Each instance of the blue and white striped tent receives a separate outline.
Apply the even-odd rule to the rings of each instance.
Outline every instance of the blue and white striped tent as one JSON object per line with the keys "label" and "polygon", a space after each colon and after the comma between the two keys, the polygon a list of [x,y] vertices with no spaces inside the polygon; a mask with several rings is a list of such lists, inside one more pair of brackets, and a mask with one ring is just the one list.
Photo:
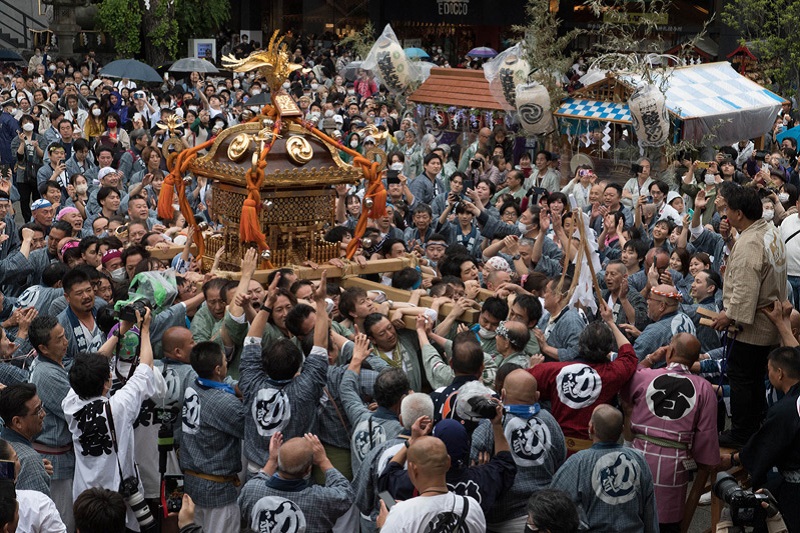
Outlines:
{"label": "blue and white striped tent", "polygon": [[[706,134],[715,134],[714,144],[728,144],[762,135],[771,130],[784,99],[736,72],[728,61],[674,68],[671,72],[666,85],[666,100],[671,116],[680,123],[681,138],[700,142]],[[583,121],[598,123],[612,123],[631,124],[631,119],[627,104],[593,100],[587,97],[596,85],[606,83],[605,75],[589,72],[586,77],[601,80],[587,86],[564,100],[555,115],[570,122]],[[638,76],[620,75],[618,79],[633,89],[643,82]]]}

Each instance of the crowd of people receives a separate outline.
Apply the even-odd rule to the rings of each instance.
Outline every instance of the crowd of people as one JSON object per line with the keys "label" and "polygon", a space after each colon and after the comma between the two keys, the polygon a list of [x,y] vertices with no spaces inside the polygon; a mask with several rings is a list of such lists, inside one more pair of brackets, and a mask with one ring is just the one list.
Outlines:
{"label": "crowd of people", "polygon": [[[639,159],[625,184],[542,149],[527,151],[524,135],[500,125],[472,129],[463,144],[441,144],[365,70],[349,82],[342,73],[350,53],[299,37],[290,43],[293,60],[306,66],[283,84],[308,121],[360,154],[379,147],[388,154],[386,215],[369,222],[354,258],[345,258],[364,204],[364,184],[335,186],[335,220],[324,240],[341,245],[341,257],[325,265],[309,264],[313,282],[284,267],[260,278],[258,250],[245,252],[237,281],[217,275],[221,251],[208,272],[192,253],[193,232],[178,211],[171,220],[158,219],[155,210],[167,170],[162,149],[170,134],[160,127],[174,115],[184,121],[178,135],[185,148],[199,145],[260,112],[247,102],[269,87],[255,72],[211,79],[194,72],[154,89],[106,76],[92,52],[79,63],[38,50],[23,73],[0,77],[0,420],[0,506],[0,523],[6,531],[45,532],[167,531],[176,516],[181,531],[364,532],[680,531],[689,484],[697,469],[745,468],[755,487],[769,487],[789,531],[800,530],[800,418],[797,413],[800,376],[800,235],[797,141],[773,137],[794,121],[791,106],[785,106],[759,152],[751,139],[716,148],[709,162],[687,152],[668,165]],[[326,269],[406,257],[418,266],[361,276],[401,292],[342,287]],[[210,180],[198,174],[185,189],[197,217],[213,232],[219,225]],[[583,245],[600,266],[593,302],[573,303],[573,281],[585,267]],[[227,50],[242,57],[254,49],[243,36]],[[408,295],[395,302],[386,293]]]}

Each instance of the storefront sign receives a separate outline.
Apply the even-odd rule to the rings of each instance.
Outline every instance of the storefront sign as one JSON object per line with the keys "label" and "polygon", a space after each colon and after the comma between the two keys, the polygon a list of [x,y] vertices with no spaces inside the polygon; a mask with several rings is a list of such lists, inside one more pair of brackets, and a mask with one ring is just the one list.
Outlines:
{"label": "storefront sign", "polygon": [[439,15],[445,15],[466,16],[469,12],[469,0],[436,0]]}

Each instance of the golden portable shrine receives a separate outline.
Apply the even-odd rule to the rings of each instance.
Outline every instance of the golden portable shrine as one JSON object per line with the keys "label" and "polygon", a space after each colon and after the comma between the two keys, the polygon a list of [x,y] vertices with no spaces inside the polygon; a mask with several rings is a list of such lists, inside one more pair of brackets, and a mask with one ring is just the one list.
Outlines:
{"label": "golden portable shrine", "polygon": [[[279,138],[272,141],[260,190],[261,203],[258,216],[258,222],[270,251],[269,258],[275,267],[301,263],[307,260],[323,263],[340,255],[338,243],[328,243],[323,240],[324,233],[334,225],[335,197],[332,185],[357,182],[362,176],[361,170],[343,163],[337,149],[297,123],[284,123]],[[240,219],[248,192],[245,174],[264,137],[273,129],[272,121],[262,116],[260,121],[236,126],[222,132],[206,155],[195,160],[188,168],[193,174],[207,177],[212,185],[212,220],[222,231],[205,237],[204,267],[210,265],[218,249],[224,245],[225,251],[219,266],[225,270],[237,270],[245,249],[240,238]]]}
{"label": "golden portable shrine", "polygon": [[[225,246],[218,268],[236,272],[247,248],[255,246],[261,251],[262,268],[274,268],[311,261],[323,263],[340,256],[339,243],[326,243],[322,235],[335,224],[335,184],[356,184],[364,177],[367,182],[363,213],[355,232],[357,239],[363,234],[368,217],[375,218],[385,213],[385,191],[379,178],[379,163],[371,161],[346,147],[342,147],[313,124],[302,120],[302,114],[290,96],[283,91],[282,84],[299,65],[292,63],[276,31],[267,48],[240,60],[227,56],[223,58],[223,66],[237,72],[257,71],[268,83],[272,97],[272,105],[266,105],[252,121],[229,128],[204,144],[166,155],[170,172],[162,189],[158,209],[160,218],[169,218],[173,212],[173,194],[177,192],[179,208],[190,226],[205,230],[195,232],[194,239],[206,269],[213,263],[216,251]],[[187,199],[186,186],[193,181],[192,175],[206,177],[211,182],[210,229],[198,225]],[[346,164],[339,155],[342,151],[353,157],[353,164]],[[347,256],[351,258],[357,247],[357,242],[351,242]]]}

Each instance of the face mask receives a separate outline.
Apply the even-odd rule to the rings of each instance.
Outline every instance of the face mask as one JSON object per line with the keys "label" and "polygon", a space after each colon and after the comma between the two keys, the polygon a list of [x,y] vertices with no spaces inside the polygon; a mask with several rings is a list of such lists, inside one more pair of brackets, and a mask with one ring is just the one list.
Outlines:
{"label": "face mask", "polygon": [[69,74],[73,74],[74,72],[74,68],[69,67],[67,71]]}
{"label": "face mask", "polygon": [[715,176],[712,174],[705,174],[704,179],[705,184],[708,185],[713,185],[715,182]]}
{"label": "face mask", "polygon": [[29,132],[33,131],[34,127],[34,126],[32,123],[28,122],[26,122],[22,127],[25,132]]}
{"label": "face mask", "polygon": [[82,195],[86,193],[88,190],[88,184],[81,184],[75,186],[75,189],[77,193]]}
{"label": "face mask", "polygon": [[55,71],[56,69],[56,65],[51,65],[48,67],[51,72]]}
{"label": "face mask", "polygon": [[517,226],[518,229],[523,235],[527,233],[527,232],[532,228],[520,221],[518,221]]}
{"label": "face mask", "polygon": [[763,215],[764,220],[768,221],[772,221],[774,217],[774,211],[772,210],[765,210],[767,209],[763,210]]}
{"label": "face mask", "polygon": [[125,281],[126,271],[124,267],[120,267],[110,273],[113,280],[119,282]]}
{"label": "face mask", "polygon": [[287,90],[289,89],[291,85],[290,82],[284,82],[282,85],[283,88]]}
{"label": "face mask", "polygon": [[325,116],[326,118],[330,118],[333,117],[334,113],[333,110],[329,109],[325,111]]}
{"label": "face mask", "polygon": [[398,114],[396,113],[391,113],[390,116],[391,118],[396,119],[398,118]]}
{"label": "face mask", "polygon": [[92,114],[93,116],[98,117],[102,114],[102,110],[98,108],[96,108],[92,110]]}
{"label": "face mask", "polygon": [[318,122],[320,118],[319,114],[315,112],[316,113],[311,113],[309,116],[309,120],[313,122]]}
{"label": "face mask", "polygon": [[310,86],[312,91],[316,91],[318,89],[319,85],[320,84],[314,83],[313,82]]}
{"label": "face mask", "polygon": [[350,142],[350,146],[353,148],[357,148],[359,144],[360,143],[356,140],[354,140]]}
{"label": "face mask", "polygon": [[787,193],[783,193],[783,192],[778,194],[779,201],[783,203],[787,202],[789,199],[789,194]]}
{"label": "face mask", "polygon": [[488,330],[483,327],[479,327],[481,328],[478,331],[478,335],[483,339],[494,339],[496,336],[496,332]]}
{"label": "face mask", "polygon": [[253,96],[257,95],[261,93],[261,89],[255,88],[253,89],[252,90],[252,94]]}
{"label": "face mask", "polygon": [[115,128],[117,126],[117,122],[115,121],[109,121],[108,123],[107,121],[108,128],[111,129]]}
{"label": "face mask", "polygon": [[404,167],[404,164],[399,162],[395,163],[394,163],[389,167],[393,170],[398,171],[402,171]]}
{"label": "face mask", "polygon": [[241,85],[238,81],[233,83],[233,87],[237,89],[240,88],[240,84]]}

